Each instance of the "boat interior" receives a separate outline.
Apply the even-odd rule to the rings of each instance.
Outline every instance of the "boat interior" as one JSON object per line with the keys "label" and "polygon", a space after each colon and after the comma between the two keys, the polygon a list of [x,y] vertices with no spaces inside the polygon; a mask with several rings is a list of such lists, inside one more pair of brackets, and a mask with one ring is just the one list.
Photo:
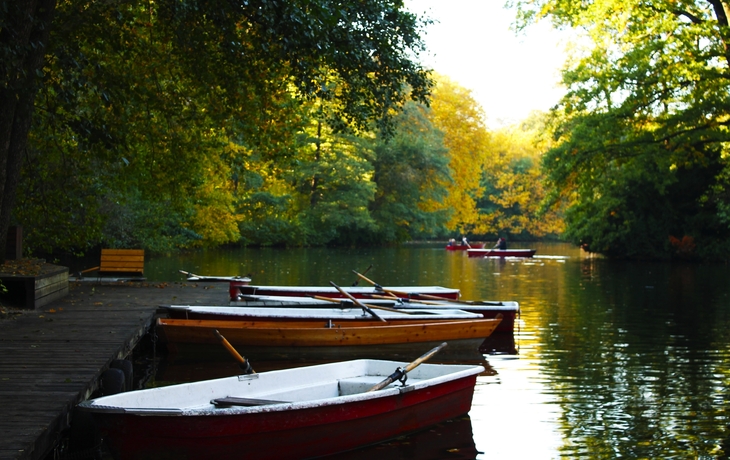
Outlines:
{"label": "boat interior", "polygon": [[[180,413],[188,411],[212,410],[237,406],[252,407],[286,403],[306,404],[310,402],[364,393],[391,375],[400,367],[405,367],[406,363],[391,361],[362,359],[351,361],[237,376],[128,392],[90,400],[84,404],[91,409],[95,407],[104,410],[122,409],[126,412],[157,413]],[[407,373],[406,385],[410,387],[430,381],[436,382],[481,372],[482,366],[423,364]],[[386,388],[403,386],[401,382],[395,381]]]}

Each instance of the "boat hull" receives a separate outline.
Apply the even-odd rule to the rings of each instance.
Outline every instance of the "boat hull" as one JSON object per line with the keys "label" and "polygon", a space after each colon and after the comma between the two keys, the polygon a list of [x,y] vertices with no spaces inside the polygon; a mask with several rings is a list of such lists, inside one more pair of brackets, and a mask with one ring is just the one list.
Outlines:
{"label": "boat hull", "polygon": [[536,252],[536,249],[508,249],[504,250],[494,249],[468,249],[467,253],[469,257],[502,257],[500,258],[509,257],[533,257]]}
{"label": "boat hull", "polygon": [[240,347],[279,347],[283,348],[302,347],[371,347],[376,348],[388,345],[403,345],[440,342],[482,341],[491,335],[502,319],[444,320],[427,322],[420,320],[403,320],[395,322],[363,321],[330,322],[323,320],[299,321],[251,321],[195,320],[157,318],[157,330],[161,340],[169,345],[189,343],[200,344],[216,344],[220,342],[213,331],[218,330],[232,345]]}
{"label": "boat hull", "polygon": [[[256,408],[239,408],[196,411],[130,410],[105,405],[103,399],[79,407],[91,412],[114,456],[119,459],[221,459],[250,457],[260,459],[300,459],[334,454],[377,443],[466,414],[470,410],[477,373],[484,370],[481,366],[472,366],[471,370],[456,372],[453,377],[436,377],[431,384],[416,384],[398,388],[399,383],[380,391],[293,404],[285,403]],[[322,375],[328,375],[326,366],[320,366]],[[211,390],[209,398],[222,397]],[[470,366],[452,366],[464,369]]]}

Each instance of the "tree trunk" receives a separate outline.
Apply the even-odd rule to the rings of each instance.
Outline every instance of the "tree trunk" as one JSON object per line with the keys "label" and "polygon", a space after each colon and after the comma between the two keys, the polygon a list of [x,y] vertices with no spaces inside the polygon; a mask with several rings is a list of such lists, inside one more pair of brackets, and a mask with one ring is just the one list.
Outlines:
{"label": "tree trunk", "polygon": [[[16,0],[5,4],[9,7],[1,13],[4,26],[0,32],[0,51],[2,55],[0,62],[0,242],[4,248],[15,203],[23,152],[26,148],[28,135],[30,129],[35,97],[38,91],[39,78],[43,65],[56,0]],[[0,263],[5,261],[5,250],[0,252]]]}
{"label": "tree trunk", "polygon": [[[310,189],[310,209],[313,209],[316,205],[318,201],[319,176],[319,172],[315,172],[315,173],[311,180]],[[321,128],[322,126],[321,121],[318,121],[317,130],[317,136],[315,156],[314,160],[316,164],[320,162],[321,156]],[[317,171],[318,166],[316,166],[315,171]]]}

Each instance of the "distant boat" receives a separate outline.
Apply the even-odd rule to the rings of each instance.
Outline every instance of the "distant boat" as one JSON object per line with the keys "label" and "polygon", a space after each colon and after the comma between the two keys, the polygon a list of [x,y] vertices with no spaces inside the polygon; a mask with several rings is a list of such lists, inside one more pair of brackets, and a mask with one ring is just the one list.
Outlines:
{"label": "distant boat", "polygon": [[476,249],[480,249],[484,247],[485,243],[470,243],[466,245],[462,243],[456,243],[452,244],[447,244],[445,248],[451,251],[461,251],[466,250],[471,248]]}
{"label": "distant boat", "polygon": [[396,375],[398,369],[408,369],[407,363],[375,360],[357,360],[230,377],[121,393],[82,402],[77,408],[91,413],[114,457],[123,460],[144,458],[167,459],[221,459],[226,458],[295,459],[325,456],[384,441],[466,414],[470,410],[477,375],[484,371],[483,366],[423,364],[407,372],[404,382],[396,381],[378,391],[368,391],[388,377]]}
{"label": "distant boat", "polygon": [[468,249],[467,251],[468,257],[524,257],[528,258],[531,257],[536,253],[536,249]]}

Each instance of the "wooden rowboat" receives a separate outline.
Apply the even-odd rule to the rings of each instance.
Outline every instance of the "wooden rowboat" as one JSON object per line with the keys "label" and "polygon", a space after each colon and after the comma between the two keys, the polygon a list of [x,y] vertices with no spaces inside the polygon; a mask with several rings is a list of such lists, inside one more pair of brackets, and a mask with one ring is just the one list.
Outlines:
{"label": "wooden rowboat", "polygon": [[372,360],[356,360],[322,365],[282,370],[127,392],[86,401],[78,406],[80,410],[90,412],[116,459],[213,459],[253,457],[259,459],[301,459],[334,454],[402,435],[466,414],[470,409],[477,375],[484,371],[483,366],[423,364],[407,373],[405,383],[395,382],[378,391],[367,391],[407,363]]}
{"label": "wooden rowboat", "polygon": [[[322,307],[326,308],[335,307],[342,309],[354,308],[358,306],[351,300],[347,298],[342,298],[314,296],[283,296],[261,295],[239,295],[236,300],[230,300],[230,306],[235,307],[296,307],[315,308]],[[398,304],[398,299],[378,299],[371,296],[358,299],[362,302],[379,306],[393,308],[397,308]]]}
{"label": "wooden rowboat", "polygon": [[533,257],[536,252],[536,249],[507,249],[503,250],[499,249],[468,249],[467,251],[468,257],[502,257],[500,258],[509,257]]}
{"label": "wooden rowboat", "polygon": [[[379,306],[406,311],[418,311],[426,309],[430,311],[454,310],[458,309],[470,313],[477,314],[485,318],[495,318],[501,315],[502,321],[494,332],[513,333],[515,321],[520,312],[519,302],[513,301],[499,301],[437,300],[427,299],[423,300],[403,298],[388,299],[386,295],[378,294],[359,300],[368,305]],[[324,298],[284,296],[253,296],[243,295],[237,300],[229,302],[231,307],[251,308],[268,307],[297,308],[320,308],[331,309],[333,305],[346,309],[357,309],[356,305],[348,299],[337,299],[340,303],[334,303],[335,299],[324,300]]]}
{"label": "wooden rowboat", "polygon": [[[288,296],[303,297],[311,297],[316,296],[336,298],[345,298],[346,296],[333,286],[272,286],[252,285],[245,281],[231,280],[230,285],[230,294],[231,300],[238,300],[239,296],[246,295]],[[425,295],[436,296],[446,299],[457,300],[460,295],[460,290],[438,286],[400,286],[383,288],[363,286],[350,286],[341,288],[352,296],[359,299],[367,298],[373,295],[382,294],[384,290],[396,291],[404,293],[406,297],[418,298]]]}
{"label": "wooden rowboat", "polygon": [[157,318],[157,332],[161,340],[173,352],[181,351],[183,345],[213,345],[219,348],[219,343],[214,331],[218,330],[234,346],[252,354],[256,348],[270,351],[276,349],[291,353],[314,353],[344,356],[365,356],[369,353],[390,353],[396,350],[411,349],[415,346],[434,346],[445,341],[449,342],[448,352],[476,351],[483,341],[493,333],[501,319],[418,320],[405,320],[382,322],[377,320],[343,321],[319,320],[275,321],[195,320]]}
{"label": "wooden rowboat", "polygon": [[[241,307],[225,306],[169,305],[160,308],[167,313],[170,318],[185,319],[232,320],[304,321],[311,320],[355,321],[373,320],[374,316],[355,305],[345,308],[333,308],[331,302],[318,308],[306,308],[293,306],[287,307],[265,307],[245,306]],[[452,308],[421,309],[387,310],[375,304],[367,303],[376,314],[387,321],[416,320],[430,320],[428,321],[483,318],[482,315]]]}

